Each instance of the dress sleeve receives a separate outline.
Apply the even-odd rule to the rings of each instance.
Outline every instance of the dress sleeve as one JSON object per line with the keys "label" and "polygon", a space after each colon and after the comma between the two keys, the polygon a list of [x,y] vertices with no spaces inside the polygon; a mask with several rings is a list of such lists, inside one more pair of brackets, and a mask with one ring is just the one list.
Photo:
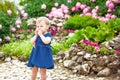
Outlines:
{"label": "dress sleeve", "polygon": [[47,32],[46,37],[52,37],[52,36],[49,32],[48,34]]}

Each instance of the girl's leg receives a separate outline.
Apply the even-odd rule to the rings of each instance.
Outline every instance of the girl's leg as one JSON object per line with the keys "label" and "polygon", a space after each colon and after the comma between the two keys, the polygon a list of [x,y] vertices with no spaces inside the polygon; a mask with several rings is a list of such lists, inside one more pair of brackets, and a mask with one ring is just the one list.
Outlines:
{"label": "girl's leg", "polygon": [[35,65],[32,69],[32,80],[36,80],[37,73],[38,71],[38,69]]}
{"label": "girl's leg", "polygon": [[46,68],[41,68],[40,70],[41,80],[46,80]]}

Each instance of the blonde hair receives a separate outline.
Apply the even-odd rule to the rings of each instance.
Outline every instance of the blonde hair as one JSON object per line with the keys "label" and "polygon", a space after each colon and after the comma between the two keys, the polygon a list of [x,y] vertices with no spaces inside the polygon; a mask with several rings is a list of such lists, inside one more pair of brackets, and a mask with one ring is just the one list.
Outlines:
{"label": "blonde hair", "polygon": [[44,17],[38,17],[40,18],[36,18],[38,19],[35,21],[41,23],[39,22],[43,21],[49,26],[50,26],[50,22],[48,18]]}

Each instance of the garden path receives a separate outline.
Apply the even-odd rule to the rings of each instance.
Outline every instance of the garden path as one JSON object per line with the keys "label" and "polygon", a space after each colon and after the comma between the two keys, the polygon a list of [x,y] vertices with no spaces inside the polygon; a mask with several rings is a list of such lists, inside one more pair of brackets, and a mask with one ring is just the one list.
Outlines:
{"label": "garden path", "polygon": [[[3,62],[1,63],[0,61],[0,80],[30,80],[31,74],[31,68],[28,68],[27,66],[27,62],[22,62],[18,60],[11,60],[7,62]],[[51,70],[49,70],[47,71],[48,79],[46,80],[118,80],[116,76],[116,78],[108,77],[101,77],[87,76],[72,74],[71,71],[70,71],[67,69],[62,67],[62,64],[58,63],[55,63],[55,69]],[[40,77],[38,73],[37,80],[40,80]]]}

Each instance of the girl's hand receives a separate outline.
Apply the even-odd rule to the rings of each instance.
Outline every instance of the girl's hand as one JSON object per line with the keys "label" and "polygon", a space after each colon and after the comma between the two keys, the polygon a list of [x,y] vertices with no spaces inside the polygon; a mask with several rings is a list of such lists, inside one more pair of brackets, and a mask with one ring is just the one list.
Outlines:
{"label": "girl's hand", "polygon": [[36,35],[38,35],[38,29],[36,27],[35,34]]}
{"label": "girl's hand", "polygon": [[39,37],[41,34],[42,36],[42,31],[40,29],[38,32]]}

